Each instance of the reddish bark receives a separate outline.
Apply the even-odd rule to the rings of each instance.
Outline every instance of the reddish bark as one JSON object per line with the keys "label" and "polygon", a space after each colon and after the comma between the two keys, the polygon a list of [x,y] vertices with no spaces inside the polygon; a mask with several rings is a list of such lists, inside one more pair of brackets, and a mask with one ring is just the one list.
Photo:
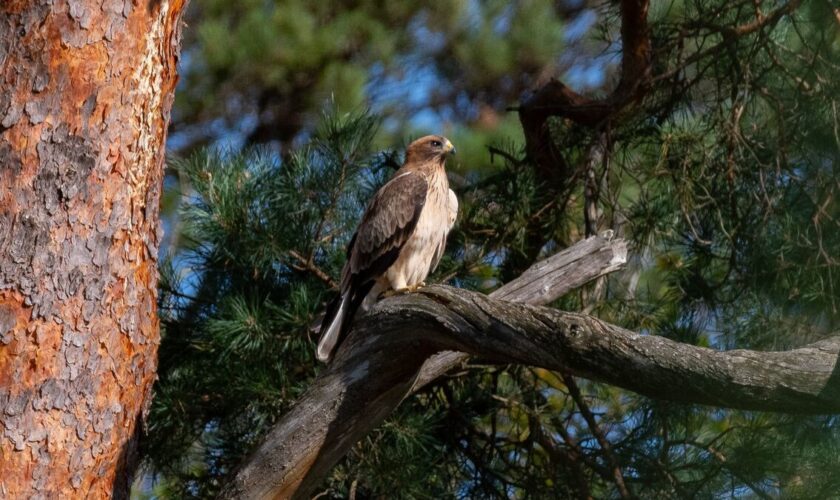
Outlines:
{"label": "reddish bark", "polygon": [[6,0],[0,4],[0,303],[0,498],[64,498],[128,496],[137,437],[155,376],[159,328],[156,312],[156,260],[160,231],[158,215],[166,131],[176,79],[180,18],[186,0]]}

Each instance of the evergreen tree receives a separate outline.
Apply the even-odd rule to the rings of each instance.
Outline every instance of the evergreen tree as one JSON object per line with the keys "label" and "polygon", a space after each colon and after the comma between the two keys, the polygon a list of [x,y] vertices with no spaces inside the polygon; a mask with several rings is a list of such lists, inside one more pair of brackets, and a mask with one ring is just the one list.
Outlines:
{"label": "evergreen tree", "polygon": [[[594,181],[595,229],[613,228],[633,243],[631,267],[605,284],[569,294],[554,304],[564,310],[585,310],[634,330],[713,348],[787,349],[836,332],[840,319],[838,173],[840,141],[836,100],[840,90],[840,40],[835,13],[827,2],[808,1],[775,19],[776,3],[701,1],[654,5],[650,15],[654,78],[641,104],[605,127],[585,127],[563,119],[551,120],[551,146],[568,164],[566,179],[548,176],[517,141],[496,142],[487,152],[475,150],[451,170],[462,208],[446,257],[432,280],[488,292],[538,259],[581,239],[587,232],[584,214]],[[177,496],[212,496],[251,447],[290,406],[316,373],[313,326],[334,288],[344,258],[343,251],[365,201],[400,162],[399,151],[378,151],[378,118],[366,113],[330,112],[305,144],[281,157],[268,150],[204,151],[172,164],[188,181],[182,212],[183,250],[164,265],[161,304],[164,331],[158,384],[146,450],[160,492]],[[408,400],[334,469],[323,489],[335,497],[471,498],[640,497],[705,498],[732,496],[824,498],[840,491],[837,419],[727,410],[650,400],[615,388],[524,366],[488,366],[474,359],[463,369],[431,384]],[[601,7],[602,36],[614,48],[619,26],[614,5]],[[734,30],[770,18],[754,30]]]}
{"label": "evergreen tree", "polygon": [[234,9],[227,1],[211,0],[193,4],[189,21],[196,28],[187,33],[187,61],[182,70],[184,82],[177,97],[174,127],[177,148],[233,135],[248,143],[276,142],[288,146],[312,131],[325,104],[334,100],[345,110],[369,106],[388,117],[383,132],[392,137],[411,132],[410,122],[420,113],[432,118],[477,125],[469,131],[480,147],[482,135],[499,135],[496,122],[503,121],[507,132],[515,130],[515,119],[507,118],[501,113],[542,75],[563,66],[556,56],[576,39],[564,35],[565,20],[579,12],[581,7],[545,0],[512,3],[498,0],[467,3],[455,0],[386,2],[367,0],[355,2],[310,2],[298,0],[240,1]]}

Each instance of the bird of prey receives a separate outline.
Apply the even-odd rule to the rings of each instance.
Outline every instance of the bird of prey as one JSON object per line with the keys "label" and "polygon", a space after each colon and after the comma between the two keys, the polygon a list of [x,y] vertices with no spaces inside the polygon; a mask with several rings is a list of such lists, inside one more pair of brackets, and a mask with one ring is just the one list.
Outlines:
{"label": "bird of prey", "polygon": [[425,284],[424,280],[436,267],[443,255],[447,236],[457,217],[458,201],[454,192],[450,189],[444,167],[447,156],[455,154],[455,148],[449,140],[442,136],[433,135],[420,138],[408,146],[403,165],[386,184],[379,189],[367,206],[357,229],[348,246],[340,284],[340,294],[330,305],[321,324],[321,334],[317,349],[317,359],[327,363],[359,308],[366,309],[384,292],[391,291],[398,293],[413,291]]}

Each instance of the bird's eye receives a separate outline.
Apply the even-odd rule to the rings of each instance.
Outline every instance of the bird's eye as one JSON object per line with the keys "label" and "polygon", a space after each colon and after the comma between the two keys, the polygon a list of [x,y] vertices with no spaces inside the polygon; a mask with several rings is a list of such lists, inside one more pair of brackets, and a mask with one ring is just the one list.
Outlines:
{"label": "bird's eye", "polygon": [[434,140],[431,143],[432,146],[435,147],[442,147],[442,143],[440,141]]}

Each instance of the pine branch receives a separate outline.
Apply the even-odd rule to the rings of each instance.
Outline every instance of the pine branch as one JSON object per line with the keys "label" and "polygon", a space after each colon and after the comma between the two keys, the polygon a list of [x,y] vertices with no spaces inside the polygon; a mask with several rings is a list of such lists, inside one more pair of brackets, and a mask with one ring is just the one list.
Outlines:
{"label": "pine branch", "polygon": [[450,287],[431,286],[418,293],[382,301],[356,325],[328,369],[322,372],[296,406],[282,419],[231,482],[222,497],[302,497],[316,486],[355,442],[386,418],[413,388],[427,359],[437,352],[458,350],[501,363],[518,363],[562,371],[611,384],[655,398],[733,408],[818,414],[840,411],[840,380],[834,370],[840,347],[840,336],[788,352],[760,352],[743,350],[720,352],[655,336],[636,334],[589,316],[513,303]]}
{"label": "pine branch", "polygon": [[706,49],[691,55],[683,61],[676,67],[666,72],[659,74],[652,78],[654,82],[666,80],[678,74],[689,66],[703,59],[711,57],[728,47],[736,40],[744,36],[752,34],[766,27],[770,27],[774,26],[785,16],[791,14],[799,8],[802,0],[791,0],[775,10],[768,15],[758,17],[752,22],[733,27],[721,27],[717,29],[724,35],[724,40]]}

